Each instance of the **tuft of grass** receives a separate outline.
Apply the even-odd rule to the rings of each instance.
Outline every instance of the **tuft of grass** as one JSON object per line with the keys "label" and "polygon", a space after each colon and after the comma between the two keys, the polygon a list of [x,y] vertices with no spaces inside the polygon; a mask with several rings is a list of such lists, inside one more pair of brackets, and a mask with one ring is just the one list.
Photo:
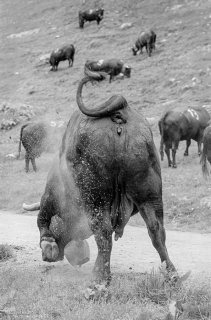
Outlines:
{"label": "tuft of grass", "polygon": [[0,262],[3,261],[5,261],[13,257],[14,255],[11,247],[7,244],[0,244]]}

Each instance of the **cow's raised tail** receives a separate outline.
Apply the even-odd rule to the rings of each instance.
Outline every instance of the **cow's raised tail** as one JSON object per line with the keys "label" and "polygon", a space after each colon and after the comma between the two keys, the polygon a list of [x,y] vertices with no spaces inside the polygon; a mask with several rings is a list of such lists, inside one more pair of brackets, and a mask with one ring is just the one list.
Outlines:
{"label": "cow's raised tail", "polygon": [[81,112],[88,116],[93,117],[107,117],[112,115],[119,110],[123,109],[127,107],[127,102],[125,98],[123,96],[119,95],[115,95],[103,103],[99,106],[93,109],[88,109],[84,104],[82,98],[82,90],[84,85],[89,82],[98,81],[98,82],[104,80],[105,78],[104,74],[99,72],[93,72],[87,69],[86,68],[85,73],[87,76],[80,81],[77,91],[77,95],[76,98],[78,106]]}

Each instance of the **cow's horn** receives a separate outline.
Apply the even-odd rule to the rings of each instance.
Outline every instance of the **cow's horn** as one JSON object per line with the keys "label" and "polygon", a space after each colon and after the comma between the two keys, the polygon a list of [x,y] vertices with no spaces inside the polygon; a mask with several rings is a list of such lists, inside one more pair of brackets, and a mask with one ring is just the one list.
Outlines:
{"label": "cow's horn", "polygon": [[22,206],[24,210],[29,211],[33,211],[41,209],[40,208],[40,202],[36,202],[38,203],[28,204],[30,205],[23,203],[23,205]]}

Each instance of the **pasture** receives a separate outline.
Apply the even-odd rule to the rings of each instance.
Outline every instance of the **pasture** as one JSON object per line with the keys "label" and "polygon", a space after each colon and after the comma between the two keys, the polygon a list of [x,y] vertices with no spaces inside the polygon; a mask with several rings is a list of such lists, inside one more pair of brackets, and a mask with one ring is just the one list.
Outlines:
{"label": "pasture", "polygon": [[[6,116],[4,105],[12,105],[11,117],[19,105],[30,106],[33,111],[33,120],[41,120],[67,123],[71,115],[76,108],[76,92],[79,81],[83,76],[84,63],[88,60],[119,58],[132,67],[131,78],[119,79],[109,84],[108,79],[97,85],[88,85],[83,98],[90,108],[97,106],[114,94],[120,94],[125,97],[129,105],[143,114],[150,122],[156,147],[159,152],[160,137],[157,123],[164,111],[176,106],[198,106],[207,105],[211,110],[211,60],[210,55],[211,13],[209,0],[174,1],[164,0],[119,0],[115,1],[33,0],[0,0],[0,18],[1,40],[0,65],[1,69],[0,86],[1,90],[0,105],[0,125]],[[26,245],[27,251],[22,249],[20,243],[13,249],[16,253],[10,260],[0,262],[0,287],[3,291],[3,299],[0,303],[0,318],[7,319],[134,319],[138,320],[157,319],[165,319],[171,298],[168,291],[162,304],[156,303],[147,295],[149,283],[146,284],[146,274],[122,273],[116,271],[110,292],[112,297],[107,300],[91,302],[84,300],[81,293],[89,276],[81,276],[76,269],[71,275],[66,264],[64,272],[67,276],[58,276],[62,271],[62,264],[52,264],[52,270],[58,268],[55,278],[50,266],[42,263],[37,239],[34,245]],[[211,183],[203,178],[197,152],[197,144],[192,141],[188,158],[184,156],[185,142],[181,142],[177,154],[178,169],[168,168],[166,155],[161,165],[163,185],[163,197],[166,229],[204,233],[211,232]],[[27,175],[24,170],[24,152],[19,160],[6,156],[17,152],[22,122],[10,130],[0,130],[0,210],[16,212],[15,221],[19,215],[23,216],[22,203],[38,202],[44,190],[49,167],[54,156],[53,152],[43,154],[37,161],[38,172],[34,173],[31,169]],[[50,65],[45,63],[44,57],[65,44],[74,44],[76,50],[73,68],[68,68],[68,61],[60,62],[57,72],[50,72]],[[196,305],[200,299],[210,301],[210,289],[201,281],[193,277],[186,288],[182,288],[179,293],[173,293],[175,299],[182,299],[188,304],[187,291],[192,289],[191,297]],[[149,58],[144,48],[142,55],[133,56],[131,49],[141,31],[151,28],[157,33],[156,49]],[[78,10],[104,6],[104,18],[98,26],[95,22],[85,23],[83,30],[78,27]],[[133,226],[144,226],[140,216],[136,216],[128,223]],[[187,311],[180,319],[195,319]],[[122,23],[131,23],[129,28],[121,28]],[[55,149],[58,149],[60,136],[55,141]],[[209,319],[206,313],[197,319]],[[159,284],[159,290],[163,290],[162,280]],[[154,278],[148,269],[149,279]],[[198,282],[198,288],[192,284]],[[160,272],[155,277],[157,282]]]}

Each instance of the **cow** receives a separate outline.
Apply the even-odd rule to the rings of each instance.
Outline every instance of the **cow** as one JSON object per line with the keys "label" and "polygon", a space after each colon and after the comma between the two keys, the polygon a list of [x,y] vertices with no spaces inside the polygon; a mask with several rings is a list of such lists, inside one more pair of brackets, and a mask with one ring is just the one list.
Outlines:
{"label": "cow", "polygon": [[44,151],[48,151],[53,150],[53,145],[58,144],[57,138],[61,135],[60,129],[55,131],[55,126],[54,122],[50,123],[40,121],[38,122],[29,122],[25,124],[21,127],[18,154],[18,158],[20,158],[21,148],[21,143],[24,147],[25,151],[25,170],[27,174],[29,171],[29,166],[30,160],[35,173],[37,169],[35,158],[39,157]]}
{"label": "cow", "polygon": [[96,21],[99,26],[100,22],[103,18],[104,13],[104,9],[102,8],[98,8],[96,9],[92,9],[84,11],[79,11],[79,26],[82,30],[84,27],[84,23],[87,21],[91,22],[92,21]]}
{"label": "cow", "polygon": [[138,51],[142,54],[142,50],[144,46],[145,47],[147,52],[149,56],[151,56],[152,50],[155,49],[156,35],[154,31],[152,30],[146,32],[142,32],[136,41],[134,46],[132,48],[133,55],[136,55]]}
{"label": "cow", "polygon": [[[191,143],[191,139],[197,141],[198,145],[198,154],[201,155],[201,147],[203,135],[203,132],[210,118],[208,111],[203,107],[189,107],[182,110],[179,108],[175,108],[166,112],[159,121],[159,129],[161,137],[160,145],[160,149],[161,161],[164,157],[163,147],[165,146],[165,152],[167,156],[168,162],[168,166],[175,168],[177,167],[176,160],[176,152],[178,148],[180,141],[186,140],[186,148],[184,156],[188,156],[188,149]],[[170,149],[172,149],[172,161],[170,155]]]}
{"label": "cow", "polygon": [[[110,259],[112,247],[112,233],[115,240],[122,237],[125,226],[132,215],[140,212],[146,224],[153,244],[160,256],[161,261],[165,261],[168,270],[174,274],[175,268],[169,257],[165,243],[165,231],[163,221],[162,181],[159,159],[149,124],[142,115],[129,105],[124,97],[120,95],[114,95],[105,102],[91,109],[86,107],[82,98],[82,88],[87,83],[104,79],[102,75],[90,72],[88,76],[84,77],[79,83],[76,98],[79,109],[72,114],[63,137],[59,153],[54,162],[48,176],[45,190],[40,203],[35,203],[35,209],[40,208],[37,220],[38,227],[40,232],[40,244],[42,251],[42,257],[44,261],[52,262],[64,258],[64,246],[72,240],[84,240],[94,234],[98,249],[98,254],[94,268],[96,279],[100,283],[109,284],[111,279],[110,266]],[[51,231],[52,218],[56,215],[63,221],[61,231],[56,234]],[[33,211],[33,203],[29,207]]]}
{"label": "cow", "polygon": [[116,59],[109,59],[107,60],[100,60],[96,61],[88,60],[86,61],[84,70],[86,75],[86,71],[88,72],[92,71],[94,72],[98,72],[105,73],[109,75],[109,82],[116,76],[120,74],[129,78],[131,75],[131,67],[123,62],[122,60]]}
{"label": "cow", "polygon": [[208,167],[208,163],[210,163],[211,165],[211,121],[209,121],[204,131],[203,136],[202,143],[203,141],[203,147],[201,155],[200,163],[202,167],[202,172],[206,180],[210,173]]}
{"label": "cow", "polygon": [[75,52],[75,48],[73,44],[69,45],[66,45],[59,49],[53,51],[50,56],[49,62],[51,66],[51,70],[53,71],[57,71],[58,69],[59,62],[62,61],[68,60],[69,64],[69,67],[73,66]]}

